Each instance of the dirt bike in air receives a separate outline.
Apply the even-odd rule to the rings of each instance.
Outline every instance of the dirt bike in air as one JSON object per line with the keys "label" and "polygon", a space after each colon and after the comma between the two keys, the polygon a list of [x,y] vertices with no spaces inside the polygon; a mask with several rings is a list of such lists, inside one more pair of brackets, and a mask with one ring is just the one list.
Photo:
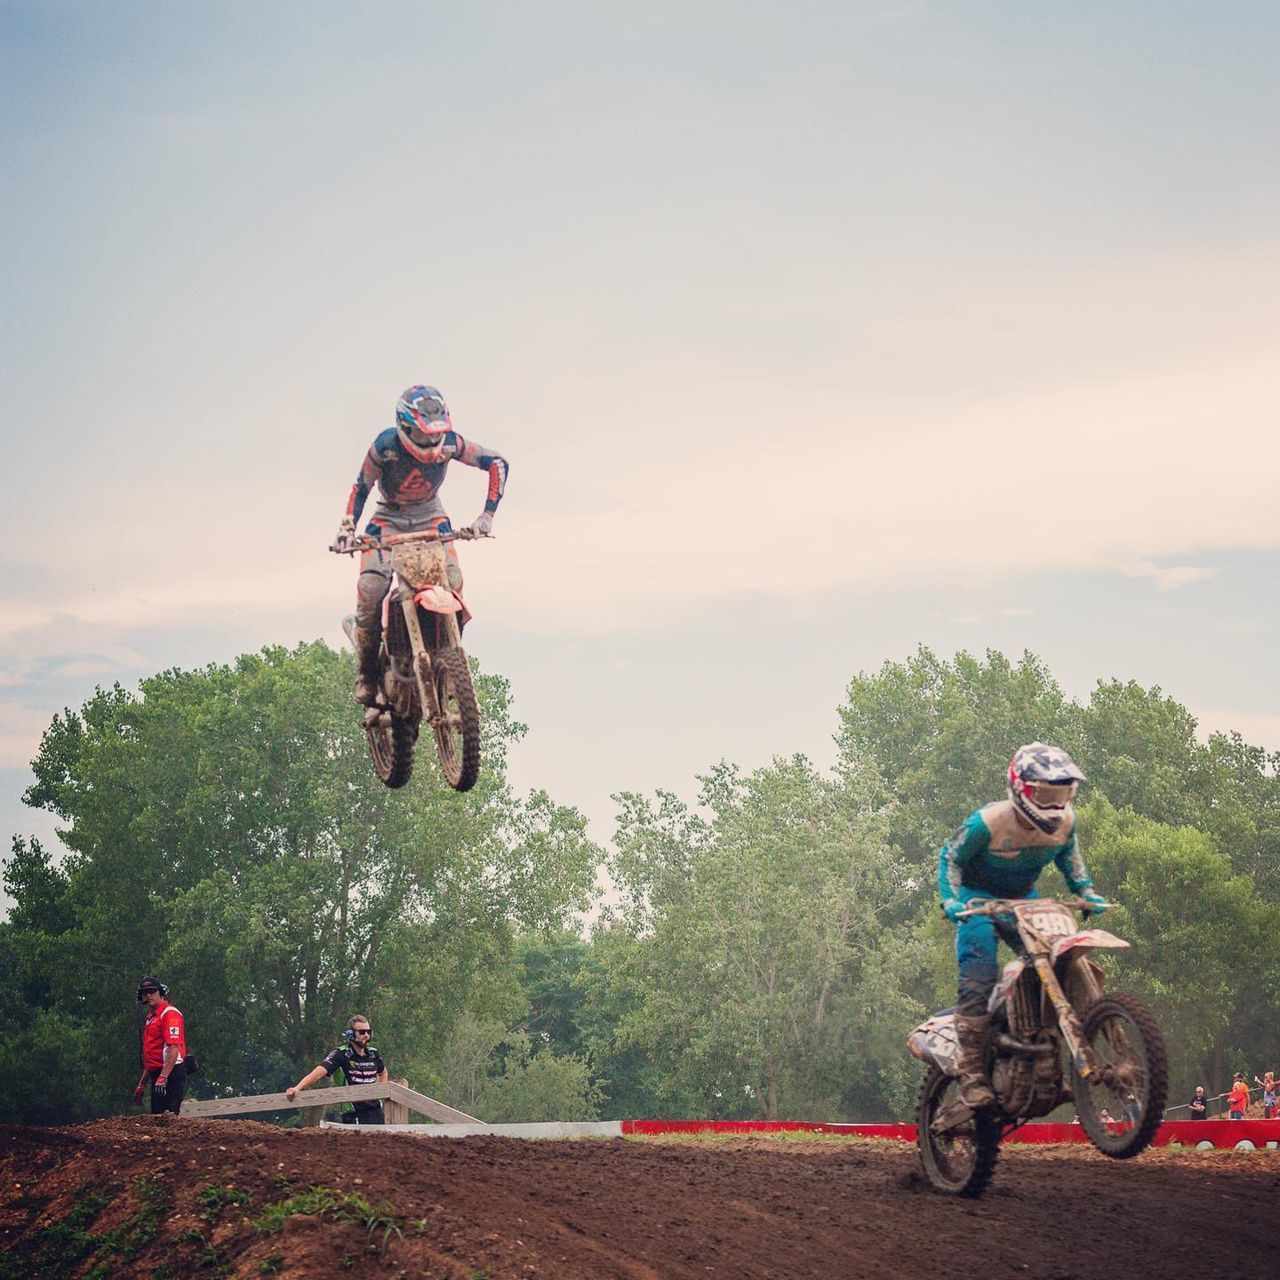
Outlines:
{"label": "dirt bike in air", "polygon": [[1167,1097],[1167,1062],[1162,1033],[1146,1005],[1134,995],[1103,992],[1103,972],[1089,954],[1094,948],[1127,948],[1130,944],[1104,930],[1078,927],[1071,909],[1088,910],[1084,900],[985,900],[964,914],[995,916],[997,931],[1016,951],[992,993],[986,1067],[997,1105],[973,1111],[959,1098],[956,1074],[958,1050],[953,1013],[936,1014],[911,1032],[907,1046],[928,1068],[921,1086],[917,1114],[917,1143],[922,1167],[930,1183],[942,1192],[970,1197],[980,1195],[992,1177],[1002,1137],[1031,1118],[1045,1115],[1074,1097],[1080,1123],[1094,1147],[1117,1160],[1136,1156],[1149,1145],[1163,1116]]}
{"label": "dirt bike in air", "polygon": [[[467,528],[440,533],[433,530],[389,535],[379,540],[365,535],[353,540],[347,554],[373,549],[390,550],[394,582],[383,603],[383,624],[379,655],[380,673],[377,702],[364,711],[364,726],[374,770],[382,782],[392,788],[402,787],[411,777],[415,746],[423,720],[430,729],[445,780],[457,791],[468,791],[477,780],[480,763],[480,714],[467,656],[461,645],[459,617],[468,617],[461,597],[448,584],[446,542],[482,537]],[[352,641],[355,618],[349,615],[342,625]]]}

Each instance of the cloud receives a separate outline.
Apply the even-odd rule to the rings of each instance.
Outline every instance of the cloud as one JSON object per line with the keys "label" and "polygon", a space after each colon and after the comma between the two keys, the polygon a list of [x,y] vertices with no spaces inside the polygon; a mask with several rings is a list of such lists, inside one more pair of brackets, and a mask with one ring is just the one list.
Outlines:
{"label": "cloud", "polygon": [[1160,566],[1149,560],[1120,566],[1119,571],[1127,576],[1152,580],[1160,592],[1174,591],[1188,585],[1205,580],[1213,576],[1214,570],[1207,567],[1184,565]]}

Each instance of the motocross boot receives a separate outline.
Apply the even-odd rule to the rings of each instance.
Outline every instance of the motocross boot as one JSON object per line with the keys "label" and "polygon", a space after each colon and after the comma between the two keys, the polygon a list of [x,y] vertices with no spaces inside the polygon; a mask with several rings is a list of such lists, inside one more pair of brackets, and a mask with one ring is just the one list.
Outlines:
{"label": "motocross boot", "polygon": [[357,674],[352,699],[360,705],[371,707],[376,704],[381,682],[381,670],[379,650],[381,637],[381,626],[376,619],[371,625],[362,625],[358,622],[352,630],[352,636],[356,651]]}
{"label": "motocross boot", "polygon": [[962,1101],[974,1111],[992,1105],[997,1101],[987,1079],[985,1069],[986,1041],[989,1016],[968,1017],[956,1013],[954,1020],[959,1051],[958,1060],[959,1095]]}

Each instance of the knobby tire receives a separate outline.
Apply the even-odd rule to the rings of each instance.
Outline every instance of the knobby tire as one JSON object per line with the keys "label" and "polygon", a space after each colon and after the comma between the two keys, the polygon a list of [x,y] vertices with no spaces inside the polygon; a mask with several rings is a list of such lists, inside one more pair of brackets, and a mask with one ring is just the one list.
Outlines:
{"label": "knobby tire", "polygon": [[920,1088],[917,1111],[917,1145],[923,1171],[932,1186],[946,1194],[975,1199],[983,1193],[990,1182],[998,1159],[1002,1129],[1000,1121],[986,1108],[973,1115],[972,1152],[966,1168],[950,1170],[946,1167],[950,1162],[942,1145],[946,1140],[944,1136],[932,1134],[930,1127],[948,1086],[956,1082],[937,1067],[929,1067]]}
{"label": "knobby tire", "polygon": [[1108,993],[1091,1006],[1083,1021],[1084,1034],[1091,1046],[1105,1022],[1120,1017],[1128,1021],[1141,1037],[1147,1068],[1146,1096],[1142,1099],[1143,1111],[1138,1124],[1132,1129],[1119,1134],[1113,1133],[1102,1120],[1090,1085],[1079,1077],[1073,1068],[1073,1089],[1082,1126],[1093,1145],[1103,1154],[1116,1159],[1131,1158],[1141,1153],[1150,1143],[1162,1120],[1167,1100],[1167,1056],[1162,1034],[1153,1015],[1142,1000],[1128,993]]}
{"label": "knobby tire", "polygon": [[434,727],[437,751],[446,780],[452,788],[460,792],[469,791],[474,785],[479,775],[481,738],[479,707],[466,655],[461,648],[446,648],[432,655],[433,674],[442,715],[456,715],[460,723],[456,733],[450,726],[440,725]]}
{"label": "knobby tire", "polygon": [[417,735],[413,725],[392,715],[390,727],[379,725],[365,728],[369,750],[375,773],[388,788],[399,789],[410,780],[413,768],[413,751]]}

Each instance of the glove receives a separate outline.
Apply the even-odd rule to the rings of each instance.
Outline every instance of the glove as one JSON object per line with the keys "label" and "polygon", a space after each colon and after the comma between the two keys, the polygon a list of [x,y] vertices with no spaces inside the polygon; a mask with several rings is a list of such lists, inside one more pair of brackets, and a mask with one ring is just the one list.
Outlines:
{"label": "glove", "polygon": [[482,512],[470,525],[471,530],[476,534],[480,536],[487,536],[491,533],[493,522],[492,514],[488,512]]}
{"label": "glove", "polygon": [[341,521],[331,549],[338,553],[344,553],[355,549],[355,523],[352,517],[346,516]]}
{"label": "glove", "polygon": [[950,898],[943,902],[941,908],[945,917],[953,923],[960,923],[960,913],[967,909],[969,904],[958,898]]}
{"label": "glove", "polygon": [[144,1086],[140,1083],[133,1089],[133,1096],[136,1101],[141,1101],[144,1095]]}
{"label": "glove", "polygon": [[167,1083],[165,1079],[161,1078],[157,1078],[153,1085],[153,1092],[160,1095],[167,1095]]}
{"label": "glove", "polygon": [[1103,914],[1109,909],[1109,905],[1103,897],[1091,888],[1082,891],[1079,896],[1091,905],[1087,913],[1091,916],[1099,916]]}

